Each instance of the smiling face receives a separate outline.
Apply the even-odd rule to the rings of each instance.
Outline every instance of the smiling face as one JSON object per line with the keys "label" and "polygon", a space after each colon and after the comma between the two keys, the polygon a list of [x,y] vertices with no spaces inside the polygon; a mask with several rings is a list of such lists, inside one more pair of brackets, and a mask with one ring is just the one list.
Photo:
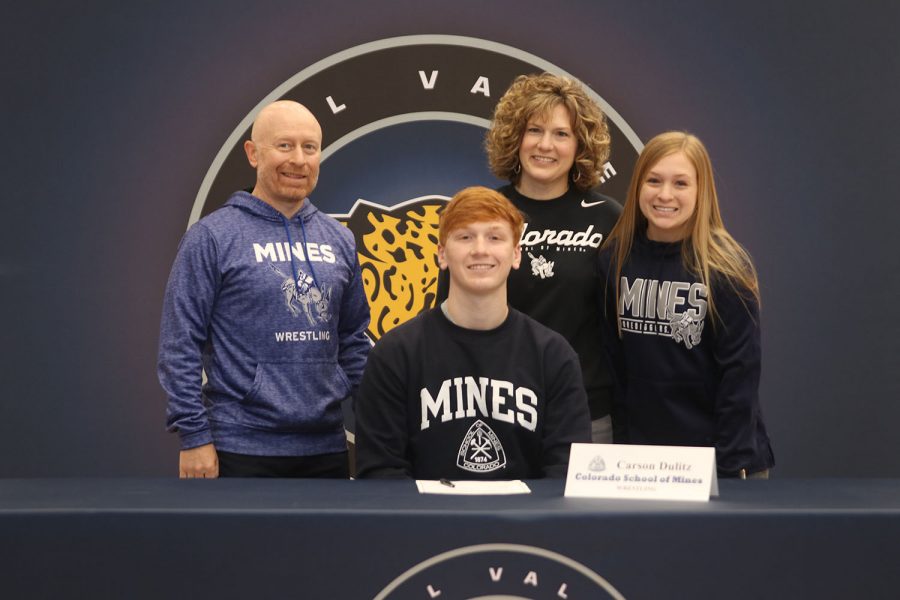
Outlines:
{"label": "smiling face", "polygon": [[680,151],[665,156],[648,169],[642,181],[639,194],[639,208],[648,222],[647,236],[651,241],[676,242],[685,239],[689,234],[696,207],[698,190],[696,169],[684,153]]}
{"label": "smiling face", "polygon": [[559,197],[567,191],[569,173],[574,163],[577,147],[577,141],[572,128],[572,117],[564,104],[556,104],[547,115],[537,114],[528,119],[519,150],[519,159],[522,170],[517,187],[522,194],[533,199],[547,199]]}
{"label": "smiling face", "polygon": [[511,269],[519,267],[521,256],[520,248],[509,223],[503,220],[490,220],[465,224],[447,233],[445,243],[438,246],[438,258],[441,269],[448,269],[450,276],[450,293],[473,296],[484,296],[497,293],[503,295],[503,302],[506,303],[506,282]]}
{"label": "smiling face", "polygon": [[262,110],[253,126],[252,139],[244,143],[249,163],[257,170],[257,179],[253,194],[286,215],[293,215],[302,205],[303,201],[314,189],[318,180],[322,137],[321,128],[313,115],[303,106],[294,102],[283,101],[273,103]]}

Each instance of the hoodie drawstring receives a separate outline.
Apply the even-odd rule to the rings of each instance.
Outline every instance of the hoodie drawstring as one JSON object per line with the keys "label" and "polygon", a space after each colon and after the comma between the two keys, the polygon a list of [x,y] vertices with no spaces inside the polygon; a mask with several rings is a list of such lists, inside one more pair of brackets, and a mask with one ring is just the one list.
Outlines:
{"label": "hoodie drawstring", "polygon": [[[294,279],[295,286],[298,286],[299,293],[299,286],[303,283],[299,279],[297,270],[294,259],[294,245],[291,234],[288,219],[281,214],[282,222],[288,239],[291,268]],[[300,223],[303,240],[303,254],[307,265],[311,273],[315,287],[321,291],[314,269],[308,258],[306,235],[302,217],[298,217]]]}
{"label": "hoodie drawstring", "polygon": [[319,286],[315,272],[315,271],[308,257],[307,246],[307,242],[304,223],[302,218],[303,217],[299,218],[303,240],[304,252],[304,256],[306,260],[307,265],[311,272],[312,277],[317,288],[321,291],[323,291],[321,287]]}

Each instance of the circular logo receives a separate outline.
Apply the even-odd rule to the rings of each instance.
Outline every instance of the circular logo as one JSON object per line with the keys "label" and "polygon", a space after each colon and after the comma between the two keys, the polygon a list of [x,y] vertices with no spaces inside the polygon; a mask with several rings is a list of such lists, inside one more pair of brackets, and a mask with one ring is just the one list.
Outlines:
{"label": "circular logo", "polygon": [[[481,146],[496,102],[517,75],[547,71],[575,78],[554,65],[524,51],[489,41],[466,37],[439,35],[421,35],[386,39],[347,49],[301,70],[261,100],[235,128],[211,164],[195,200],[188,225],[222,205],[235,190],[252,188],[256,177],[242,149],[256,115],[266,105],[278,99],[296,100],[310,108],[324,129],[320,180],[310,199],[320,209],[338,219],[354,232],[372,317],[368,335],[374,342],[390,329],[433,305],[437,286],[437,225],[440,208],[456,192],[471,185],[502,186],[490,172]],[[641,143],[618,113],[603,98],[585,86],[607,115],[612,141],[612,151],[600,190],[622,202]]]}
{"label": "circular logo", "polygon": [[376,596],[374,600],[426,599],[513,600],[580,600],[585,599],[600,600],[607,599],[624,600],[623,596],[605,579],[584,565],[565,556],[542,548],[512,544],[485,544],[460,548],[437,555],[411,568],[395,579]]}

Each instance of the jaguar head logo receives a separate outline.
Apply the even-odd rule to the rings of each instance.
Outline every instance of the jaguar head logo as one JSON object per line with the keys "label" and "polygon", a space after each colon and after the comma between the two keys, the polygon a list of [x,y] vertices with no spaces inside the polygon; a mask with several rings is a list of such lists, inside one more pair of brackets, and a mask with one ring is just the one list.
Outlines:
{"label": "jaguar head logo", "polygon": [[426,196],[388,207],[361,200],[357,202],[347,216],[337,218],[354,233],[364,286],[371,312],[371,322],[367,334],[376,342],[384,333],[433,306],[436,297],[439,268],[437,260],[438,226],[440,212],[450,199],[443,196]]}

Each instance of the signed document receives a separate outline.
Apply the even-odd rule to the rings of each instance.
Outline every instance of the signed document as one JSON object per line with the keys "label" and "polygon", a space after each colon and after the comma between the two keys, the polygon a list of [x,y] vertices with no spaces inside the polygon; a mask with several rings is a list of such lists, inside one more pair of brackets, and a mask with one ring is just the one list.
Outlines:
{"label": "signed document", "polygon": [[485,495],[500,495],[523,494],[531,493],[530,488],[522,480],[498,481],[448,480],[417,480],[416,483],[419,493],[428,494]]}

